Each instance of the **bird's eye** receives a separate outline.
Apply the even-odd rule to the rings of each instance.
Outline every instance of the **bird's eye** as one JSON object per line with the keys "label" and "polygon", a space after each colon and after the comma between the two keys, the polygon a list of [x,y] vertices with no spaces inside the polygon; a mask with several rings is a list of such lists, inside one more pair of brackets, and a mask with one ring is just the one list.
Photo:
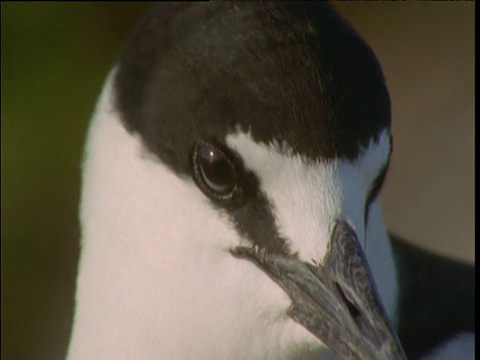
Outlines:
{"label": "bird's eye", "polygon": [[195,146],[193,154],[193,159],[194,175],[199,186],[208,195],[217,199],[222,199],[230,198],[235,188],[236,182],[236,177],[235,164],[224,152],[214,145],[203,143]]}

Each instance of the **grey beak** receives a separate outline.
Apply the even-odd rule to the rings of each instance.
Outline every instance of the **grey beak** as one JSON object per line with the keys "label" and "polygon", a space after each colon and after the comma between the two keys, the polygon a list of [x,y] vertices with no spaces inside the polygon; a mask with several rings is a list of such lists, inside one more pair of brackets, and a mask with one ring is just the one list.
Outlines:
{"label": "grey beak", "polygon": [[321,265],[315,265],[303,262],[292,256],[275,255],[245,247],[239,247],[231,251],[235,256],[252,261],[279,285],[288,294],[292,301],[288,314],[293,320],[302,325],[332,350],[343,358],[350,359],[406,359],[403,349],[380,301],[368,263],[355,234],[351,227],[346,222],[337,222],[331,236],[328,252]]}

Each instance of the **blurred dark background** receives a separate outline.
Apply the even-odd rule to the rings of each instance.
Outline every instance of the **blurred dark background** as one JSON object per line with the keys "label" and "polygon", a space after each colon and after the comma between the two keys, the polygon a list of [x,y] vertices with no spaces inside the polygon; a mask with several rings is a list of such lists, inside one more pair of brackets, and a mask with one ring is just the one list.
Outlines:
{"label": "blurred dark background", "polygon": [[[69,3],[57,2],[37,3],[1,2],[1,117],[2,123],[1,250],[1,359],[64,359],[72,321],[74,288],[79,250],[77,211],[80,186],[80,163],[88,121],[105,77],[125,39],[149,7],[148,3]],[[382,63],[392,97],[395,144],[393,162],[382,197],[386,222],[396,233],[437,252],[470,262],[474,259],[474,2],[355,2],[335,2],[335,6],[369,42]]]}

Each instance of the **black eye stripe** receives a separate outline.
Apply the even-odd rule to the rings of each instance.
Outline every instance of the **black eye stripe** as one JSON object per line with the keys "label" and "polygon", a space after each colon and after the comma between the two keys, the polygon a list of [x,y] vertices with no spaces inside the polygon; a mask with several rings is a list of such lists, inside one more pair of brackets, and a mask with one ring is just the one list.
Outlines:
{"label": "black eye stripe", "polygon": [[390,136],[390,145],[388,159],[373,182],[366,199],[364,211],[364,221],[365,229],[367,228],[369,211],[370,207],[372,203],[378,196],[385,180],[390,162],[393,148],[393,138],[394,137]]}
{"label": "black eye stripe", "polygon": [[193,179],[198,187],[211,201],[228,215],[233,225],[241,236],[249,240],[252,244],[270,253],[285,254],[291,254],[287,242],[280,234],[276,226],[272,206],[266,196],[261,190],[259,180],[253,172],[244,169],[241,157],[232,150],[214,140],[200,141],[194,145],[191,157],[193,172]]}
{"label": "black eye stripe", "polygon": [[380,171],[378,176],[377,176],[373,182],[367,197],[365,205],[364,214],[365,227],[367,226],[368,220],[369,208],[373,201],[377,198],[379,194],[386,177],[387,172],[389,163],[389,160],[383,167]]}

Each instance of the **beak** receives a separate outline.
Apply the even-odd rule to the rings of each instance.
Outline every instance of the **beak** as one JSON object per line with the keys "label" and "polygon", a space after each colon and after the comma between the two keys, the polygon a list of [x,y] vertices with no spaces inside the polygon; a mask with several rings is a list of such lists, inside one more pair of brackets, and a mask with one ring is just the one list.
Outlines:
{"label": "beak", "polygon": [[333,229],[327,253],[321,265],[315,265],[300,261],[296,257],[270,254],[247,247],[237,247],[231,251],[234,256],[250,260],[278,284],[289,296],[292,301],[288,314],[292,319],[303,326],[333,351],[344,358],[353,359],[407,359],[394,330],[389,321],[378,295],[368,263],[352,228],[346,222],[338,222]]}

